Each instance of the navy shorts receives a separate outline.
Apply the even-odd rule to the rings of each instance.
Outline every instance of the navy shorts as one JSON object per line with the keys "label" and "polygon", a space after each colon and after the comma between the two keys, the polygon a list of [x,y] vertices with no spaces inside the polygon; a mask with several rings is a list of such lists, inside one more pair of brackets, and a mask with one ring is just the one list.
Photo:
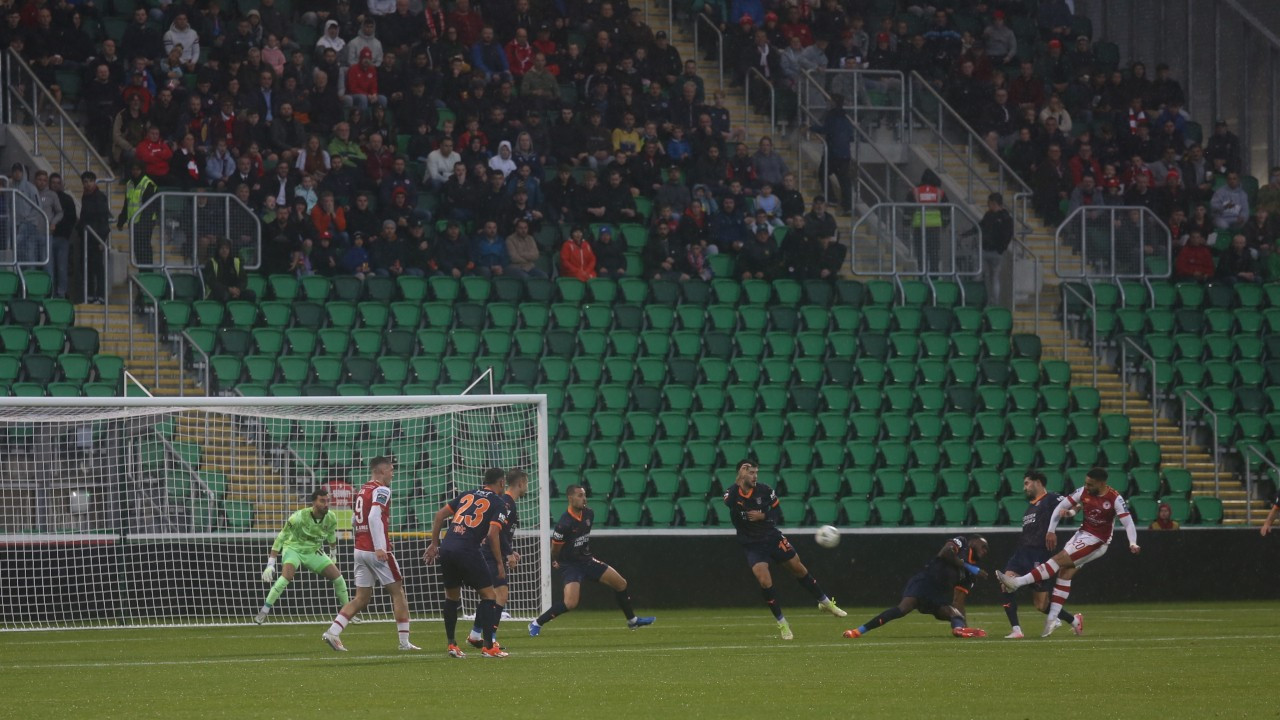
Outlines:
{"label": "navy shorts", "polygon": [[[1037,565],[1045,562],[1052,558],[1054,553],[1046,549],[1039,549],[1027,547],[1019,547],[1006,564],[1005,571],[1011,572],[1017,575],[1027,574]],[[1049,592],[1051,580],[1044,580],[1030,585],[1034,592]]]}
{"label": "navy shorts", "polygon": [[491,553],[485,547],[482,551],[483,557],[494,587],[502,587],[507,585],[508,581],[506,575],[499,577],[497,562],[493,557]]}
{"label": "navy shorts", "polygon": [[492,576],[481,554],[478,549],[473,551],[442,550],[439,556],[443,585],[446,589],[460,588],[464,584],[477,590],[493,586]]}
{"label": "navy shorts", "polygon": [[945,587],[926,571],[922,571],[913,576],[908,582],[903,591],[902,597],[913,597],[917,599],[918,603],[916,608],[919,612],[932,615],[941,607],[951,605],[953,601],[953,588]]}
{"label": "navy shorts", "polygon": [[798,554],[784,535],[778,542],[769,541],[758,543],[746,544],[742,546],[745,553],[749,567],[753,567],[757,564],[773,562],[782,563],[786,562]]}
{"label": "navy shorts", "polygon": [[593,558],[589,560],[574,562],[560,562],[563,584],[579,583],[584,580],[599,581],[605,572],[609,570],[610,566],[602,561]]}

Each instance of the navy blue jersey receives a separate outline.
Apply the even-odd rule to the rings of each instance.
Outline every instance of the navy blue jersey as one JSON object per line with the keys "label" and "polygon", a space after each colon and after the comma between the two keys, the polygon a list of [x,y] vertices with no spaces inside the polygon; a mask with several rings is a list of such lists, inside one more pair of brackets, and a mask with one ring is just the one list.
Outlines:
{"label": "navy blue jersey", "polygon": [[[925,565],[925,571],[937,582],[946,587],[969,587],[975,578],[966,569],[954,567],[952,563],[942,557],[936,555]],[[947,541],[955,547],[957,557],[964,563],[976,566],[977,560],[969,544],[969,538],[962,536],[957,536]]]}
{"label": "navy blue jersey", "polygon": [[448,507],[454,512],[441,545],[441,549],[473,551],[482,547],[492,524],[497,524],[500,528],[505,526],[507,505],[498,494],[486,489],[482,488],[465,493],[448,503]]}
{"label": "navy blue jersey", "polygon": [[[775,527],[779,516],[777,496],[773,489],[762,483],[757,483],[752,490],[744,494],[738,485],[733,485],[724,496],[724,503],[728,507],[730,516],[737,533],[738,541],[742,544],[751,544],[775,542],[781,538],[781,532]],[[754,510],[765,512],[764,520],[747,520],[747,513]]]}
{"label": "navy blue jersey", "polygon": [[515,529],[518,524],[516,500],[504,492],[500,497],[503,501],[505,505],[505,519],[500,536],[502,552],[504,558],[510,556],[513,552],[513,538]]}
{"label": "navy blue jersey", "polygon": [[1280,491],[1278,491],[1272,502],[1273,507],[1280,507]]}
{"label": "navy blue jersey", "polygon": [[1047,531],[1049,523],[1062,497],[1052,492],[1047,492],[1043,495],[1029,504],[1022,519],[1022,532],[1019,538],[1018,546],[1040,550],[1044,550]]}
{"label": "navy blue jersey", "polygon": [[593,559],[589,544],[591,528],[594,520],[594,512],[589,508],[585,508],[576,516],[571,508],[562,514],[551,535],[552,545],[560,547],[558,558],[561,563],[568,563],[588,561]]}

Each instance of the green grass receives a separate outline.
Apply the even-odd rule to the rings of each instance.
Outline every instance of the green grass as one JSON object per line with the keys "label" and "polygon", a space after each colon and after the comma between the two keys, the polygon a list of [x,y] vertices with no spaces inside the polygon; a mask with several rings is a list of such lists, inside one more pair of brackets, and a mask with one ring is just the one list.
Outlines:
{"label": "green grass", "polygon": [[[628,632],[618,612],[578,611],[550,624],[539,639],[528,638],[524,623],[509,623],[499,635],[513,655],[498,662],[473,655],[461,662],[444,656],[442,626],[435,622],[416,623],[412,639],[426,650],[412,655],[396,652],[394,626],[384,623],[355,624],[342,635],[351,652],[334,654],[320,639],[322,625],[20,633],[0,634],[0,664],[6,717],[217,717],[240,718],[428,717],[609,718],[996,718],[1083,717],[1097,719],[1280,717],[1273,695],[1273,651],[1280,634],[1274,604],[1207,604],[1084,606],[1087,635],[1077,638],[1065,627],[1049,639],[1002,640],[1008,625],[999,607],[973,608],[969,624],[987,628],[992,637],[970,640],[951,639],[944,623],[914,614],[858,640],[843,640],[840,632],[873,616],[880,608],[856,608],[842,621],[799,607],[789,611],[796,640],[781,642],[765,609],[661,612],[654,627]],[[1037,637],[1041,616],[1023,609],[1024,625]]]}

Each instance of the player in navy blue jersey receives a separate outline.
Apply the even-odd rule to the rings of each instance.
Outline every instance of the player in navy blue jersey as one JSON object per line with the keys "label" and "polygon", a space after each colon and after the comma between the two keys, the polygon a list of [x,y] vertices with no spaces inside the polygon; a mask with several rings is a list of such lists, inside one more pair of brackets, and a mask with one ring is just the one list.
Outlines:
{"label": "player in navy blue jersey", "polygon": [[723,498],[752,572],[760,585],[764,599],[776,619],[782,640],[792,640],[793,634],[778,602],[772,581],[770,563],[775,562],[783,565],[818,602],[818,607],[838,617],[847,616],[822,589],[800,560],[798,554],[776,525],[780,517],[778,509],[779,503],[774,490],[758,482],[758,468],[751,460],[738,462],[736,481]]}
{"label": "player in navy blue jersey", "polygon": [[[506,490],[500,497],[506,504],[505,522],[500,534],[501,547],[507,573],[514,571],[519,561],[519,554],[514,551],[514,531],[518,524],[517,513],[517,502],[528,490],[528,474],[522,470],[512,469],[506,473]],[[497,603],[500,607],[506,607],[509,596],[508,578],[499,576],[497,563],[490,553],[482,553],[492,577]],[[483,647],[483,631],[477,614],[476,622],[468,638],[468,643],[477,648]]]}
{"label": "player in navy blue jersey", "polygon": [[1272,506],[1263,524],[1260,529],[1260,534],[1264,537],[1268,535],[1278,515],[1280,515],[1280,488],[1277,493],[1272,502]]}
{"label": "player in navy blue jersey", "polygon": [[[477,591],[481,598],[477,611],[477,620],[482,629],[483,657],[506,657],[507,653],[493,642],[503,608],[497,603],[494,582],[484,558],[485,553],[493,556],[497,569],[497,579],[505,581],[505,566],[500,536],[506,522],[506,504],[501,498],[505,477],[504,470],[494,468],[485,471],[483,488],[464,493],[441,508],[434,516],[430,543],[424,554],[424,559],[429,565],[439,559],[445,595],[443,614],[450,656],[460,658],[466,657],[456,644],[455,633],[461,598],[461,587],[464,583]],[[447,520],[449,525],[442,539],[440,534]]]}
{"label": "player in navy blue jersey", "polygon": [[967,627],[963,611],[964,599],[976,580],[986,578],[987,572],[979,568],[976,563],[987,554],[989,547],[985,538],[975,535],[970,537],[959,536],[948,540],[937,554],[926,564],[925,568],[911,578],[904,589],[900,603],[887,609],[871,620],[855,629],[844,631],[845,638],[858,638],[890,621],[903,617],[913,610],[950,622],[953,636],[966,638],[986,636],[982,629]]}
{"label": "player in navy blue jersey", "polygon": [[[1055,554],[1046,546],[1046,535],[1051,518],[1062,498],[1058,494],[1047,491],[1045,487],[1045,475],[1039,471],[1029,470],[1024,474],[1023,491],[1029,503],[1022,520],[1022,530],[1015,552],[1006,564],[1004,573],[1015,575],[1027,574],[1036,566],[1049,560]],[[1006,639],[1019,639],[1024,637],[1018,620],[1016,592],[1006,594],[1006,601],[1003,605],[1012,628]],[[1032,584],[1034,607],[1042,613],[1048,613],[1051,578]],[[1081,614],[1073,615],[1063,608],[1059,613],[1058,621],[1070,624],[1077,635],[1083,632],[1083,619]]]}
{"label": "player in navy blue jersey", "polygon": [[578,605],[581,581],[586,580],[598,581],[614,590],[617,603],[627,619],[628,627],[632,629],[653,624],[655,617],[637,617],[633,611],[627,581],[612,567],[592,555],[590,548],[590,532],[594,522],[594,512],[587,504],[587,498],[584,486],[573,484],[566,489],[568,507],[557,523],[552,533],[552,568],[560,570],[563,584],[562,600],[556,603],[528,626],[531,637],[539,637],[542,627],[557,617],[574,609]]}

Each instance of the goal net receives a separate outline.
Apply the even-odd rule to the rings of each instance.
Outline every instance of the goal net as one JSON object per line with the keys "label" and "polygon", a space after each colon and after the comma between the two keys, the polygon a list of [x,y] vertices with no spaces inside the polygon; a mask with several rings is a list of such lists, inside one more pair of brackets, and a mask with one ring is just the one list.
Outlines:
{"label": "goal net", "polygon": [[[308,505],[314,487],[327,486],[340,537],[331,554],[355,595],[351,524],[353,499],[369,476],[369,460],[387,455],[395,460],[389,530],[414,619],[438,619],[444,595],[438,567],[423,563],[433,516],[445,501],[479,486],[486,468],[521,469],[529,474],[529,490],[517,505],[519,522],[514,545],[521,559],[509,578],[508,612],[520,619],[533,618],[550,604],[548,439],[543,396],[467,396],[461,397],[135,398],[101,401],[73,398],[9,398],[0,409],[0,630],[250,623],[271,588],[259,577],[275,536],[291,513]],[[302,567],[272,610],[269,622],[319,622],[331,620],[340,606],[330,582]],[[389,594],[378,589],[365,617],[391,619]],[[464,607],[474,611],[476,597],[464,592]]]}

